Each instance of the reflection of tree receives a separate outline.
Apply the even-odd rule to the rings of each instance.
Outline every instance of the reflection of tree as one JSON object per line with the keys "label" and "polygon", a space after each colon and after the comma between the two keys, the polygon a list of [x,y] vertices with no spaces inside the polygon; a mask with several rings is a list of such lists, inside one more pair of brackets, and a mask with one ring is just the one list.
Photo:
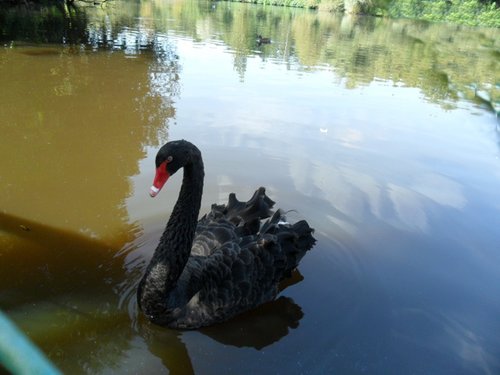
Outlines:
{"label": "reflection of tree", "polygon": [[[95,373],[119,363],[124,351],[128,350],[133,332],[130,328],[130,317],[122,306],[123,291],[130,291],[126,280],[130,275],[123,268],[128,251],[117,251],[126,248],[142,232],[129,218],[125,202],[131,191],[130,177],[138,173],[138,163],[144,156],[146,145],[158,144],[165,135],[168,122],[175,114],[173,98],[179,94],[179,64],[169,39],[148,31],[147,25],[139,25],[145,32],[140,35],[127,26],[134,16],[118,18],[120,22],[87,23],[90,10],[80,31],[85,39],[64,47],[50,46],[39,48],[21,47],[3,50],[0,56],[0,75],[5,78],[0,96],[0,127],[4,135],[0,158],[9,162],[2,165],[0,204],[3,212],[0,217],[0,305],[65,373],[80,371]],[[40,30],[42,36],[34,41],[58,41],[67,25],[62,25],[50,39]],[[18,35],[7,35],[13,40],[24,39]]]}
{"label": "reflection of tree", "polygon": [[[441,102],[456,99],[459,93],[468,93],[470,84],[478,84],[488,88],[496,80],[494,67],[498,64],[486,51],[482,52],[470,40],[486,40],[491,42],[495,39],[492,31],[487,30],[481,33],[448,26],[370,18],[351,18],[347,16],[341,19],[318,17],[308,22],[294,23],[295,37],[298,54],[316,45],[316,51],[307,52],[307,60],[300,58],[308,65],[329,64],[340,77],[345,77],[347,87],[353,87],[370,82],[377,78],[400,82],[408,86],[419,87],[431,101]],[[315,33],[304,30],[304,25],[316,24]],[[465,51],[457,54],[458,48]],[[308,40],[310,34],[314,39]]]}
{"label": "reflection of tree", "polygon": [[[77,230],[99,238],[114,237],[129,218],[123,200],[130,194],[129,177],[138,172],[138,162],[144,155],[144,145],[159,144],[160,133],[166,131],[166,122],[175,115],[172,100],[179,92],[179,66],[169,42],[155,37],[151,42],[159,47],[153,51],[137,49],[132,59],[124,59],[123,52],[102,54],[76,51],[71,47],[61,49],[53,48],[44,49],[51,55],[32,55],[30,48],[9,50],[2,56],[1,75],[12,79],[4,81],[0,98],[3,104],[0,114],[2,132],[7,134],[0,155],[5,161],[13,152],[18,155],[1,174],[5,182],[0,189],[2,193],[2,208],[8,212],[43,221],[56,227]],[[25,165],[37,166],[27,173]],[[110,34],[119,35],[110,28]],[[82,206],[81,202],[92,202]],[[15,150],[26,150],[20,153]]]}
{"label": "reflection of tree", "polygon": [[[183,32],[199,40],[212,38],[215,34],[233,49],[235,69],[243,80],[248,58],[258,53],[264,59],[269,57],[284,62],[295,69],[312,70],[329,65],[349,89],[369,83],[376,79],[388,80],[411,87],[419,87],[429,100],[440,103],[448,107],[461,96],[474,101],[475,92],[482,91],[487,93],[493,107],[498,108],[499,96],[497,87],[499,66],[498,53],[498,40],[495,29],[470,29],[458,26],[403,20],[392,20],[372,17],[336,16],[323,12],[308,12],[297,9],[255,6],[247,4],[219,3],[214,11],[200,7],[199,3],[187,1],[176,13],[182,20]],[[272,44],[262,48],[255,45],[255,37],[258,33],[272,38]],[[189,16],[196,17],[190,23]]]}
{"label": "reflection of tree", "polygon": [[[449,106],[461,96],[472,100],[477,90],[485,91],[490,98],[492,105],[498,107],[499,95],[496,86],[498,79],[498,40],[495,29],[469,29],[458,26],[401,20],[393,20],[369,17],[337,16],[322,12],[316,13],[293,9],[253,6],[248,4],[218,3],[214,12],[188,1],[178,13],[185,28],[183,32],[198,40],[209,39],[216,35],[232,48],[235,57],[234,62],[236,71],[243,79],[248,59],[258,50],[263,59],[270,57],[284,62],[295,69],[312,70],[329,65],[339,78],[344,80],[346,87],[352,88],[369,83],[376,79],[390,80],[407,86],[420,88],[430,100]],[[272,38],[272,44],[263,48],[255,46],[255,37],[258,33]],[[195,16],[197,20],[188,21],[189,16]]]}
{"label": "reflection of tree", "polygon": [[[47,35],[40,34],[35,40],[63,41],[70,42],[84,40],[87,32],[87,42],[95,48],[104,47],[128,51],[137,50],[154,50],[166,37],[154,37],[158,31],[168,30],[171,17],[176,18],[176,33],[188,36],[196,41],[218,38],[231,47],[234,54],[234,67],[243,80],[248,58],[258,52],[263,59],[270,57],[283,61],[297,69],[313,70],[320,66],[329,65],[338,77],[345,79],[345,85],[350,88],[369,83],[376,79],[390,80],[421,89],[430,100],[442,103],[448,106],[460,96],[473,100],[476,90],[486,91],[496,111],[500,100],[497,87],[499,66],[497,29],[469,29],[459,26],[402,20],[393,20],[369,17],[335,16],[325,12],[309,12],[298,9],[256,6],[248,4],[214,2],[213,7],[198,1],[168,2],[151,0],[138,3],[126,2],[105,11],[98,9],[88,9],[86,15],[73,15],[72,30],[76,30],[75,36],[66,37],[67,27],[63,21],[58,23],[60,31]],[[256,46],[255,38],[258,33],[272,38],[273,44],[263,47]],[[92,19],[92,26],[84,29],[85,19]],[[135,17],[136,13],[142,16],[138,25]],[[4,32],[8,39],[16,39],[9,33]],[[9,26],[13,22],[0,22]],[[132,25],[138,28],[129,30]],[[4,12],[0,17],[6,17]]]}
{"label": "reflection of tree", "polygon": [[23,4],[16,7],[0,7],[0,41],[25,41],[39,43],[61,43],[76,44],[86,42],[85,30],[88,21],[86,13],[73,5],[60,1],[50,5],[45,6],[39,5],[32,5],[32,7],[27,7]]}

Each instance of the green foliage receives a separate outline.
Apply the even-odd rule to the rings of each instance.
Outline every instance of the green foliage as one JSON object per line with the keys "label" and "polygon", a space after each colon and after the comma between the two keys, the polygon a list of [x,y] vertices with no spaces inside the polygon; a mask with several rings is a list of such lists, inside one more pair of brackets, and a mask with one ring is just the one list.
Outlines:
{"label": "green foliage", "polygon": [[391,17],[400,18],[402,17],[407,18],[420,19],[432,21],[443,21],[473,26],[500,27],[500,10],[494,2],[490,4],[484,4],[477,0],[456,0],[452,1],[446,0],[394,0],[388,7],[388,13]]}
{"label": "green foliage", "polygon": [[237,1],[269,5],[311,8],[332,12],[343,12],[355,14],[386,15],[395,18],[409,18],[433,21],[443,21],[471,26],[500,27],[500,10],[494,2],[487,4],[477,0],[364,0],[239,0]]}
{"label": "green foliage", "polygon": [[[366,14],[379,16],[383,15],[395,18],[408,18],[426,20],[436,22],[441,21],[473,26],[500,27],[500,9],[493,0],[372,0],[232,0],[235,1],[266,5],[308,8],[331,12],[345,12],[351,14]],[[46,3],[60,6],[65,1],[57,0],[0,0],[0,7],[9,4]],[[72,4],[75,0],[66,0],[67,4]]]}

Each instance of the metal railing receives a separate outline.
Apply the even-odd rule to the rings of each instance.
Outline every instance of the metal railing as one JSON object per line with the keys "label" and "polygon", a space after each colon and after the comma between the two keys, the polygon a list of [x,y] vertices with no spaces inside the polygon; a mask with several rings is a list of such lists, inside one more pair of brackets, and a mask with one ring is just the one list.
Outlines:
{"label": "metal railing", "polygon": [[0,363],[6,370],[15,375],[21,374],[24,375],[59,375],[61,373],[47,358],[36,345],[31,342],[24,333],[22,333],[8,317],[0,311]]}

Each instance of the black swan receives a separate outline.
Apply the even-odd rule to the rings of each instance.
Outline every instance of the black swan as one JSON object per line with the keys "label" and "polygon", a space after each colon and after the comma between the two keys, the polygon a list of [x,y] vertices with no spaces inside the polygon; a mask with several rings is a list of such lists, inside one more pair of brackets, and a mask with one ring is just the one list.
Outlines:
{"label": "black swan", "polygon": [[277,210],[265,223],[260,221],[271,216],[274,203],[265,193],[265,188],[259,188],[248,202],[240,202],[232,192],[227,205],[212,205],[211,211],[198,221],[203,188],[204,168],[201,153],[196,146],[185,140],[167,142],[158,152],[156,158],[156,173],[150,195],[156,196],[169,177],[179,169],[184,168],[183,180],[178,199],[158,245],[139,285],[137,295],[139,307],[153,323],[174,328],[193,329],[221,322],[275,298],[280,280],[288,276],[308,250],[312,248],[316,241],[312,235],[313,229],[303,220],[292,225],[287,223],[281,210]]}

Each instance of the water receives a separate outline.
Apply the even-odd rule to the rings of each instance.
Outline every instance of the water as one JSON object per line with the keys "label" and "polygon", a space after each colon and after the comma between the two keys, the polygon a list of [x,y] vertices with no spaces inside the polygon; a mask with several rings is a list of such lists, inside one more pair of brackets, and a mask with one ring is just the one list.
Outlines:
{"label": "water", "polygon": [[[71,22],[33,18],[40,28],[3,28],[4,47],[0,51],[0,122],[2,141],[0,148],[0,306],[65,373],[244,373],[494,374],[500,372],[500,282],[499,190],[500,186],[498,104],[498,31],[383,19],[338,17],[307,11],[240,4],[189,2],[129,2],[70,14]],[[317,245],[302,262],[291,283],[274,302],[224,324],[197,331],[180,332],[150,325],[137,310],[134,290],[178,194],[181,179],[176,175],[154,200],[147,195],[153,177],[155,151],[165,140],[185,138],[198,145],[205,158],[206,176],[202,212],[215,202],[223,203],[231,191],[244,200],[261,184],[293,221],[305,217],[316,230]],[[271,36],[272,44],[257,46],[255,35]],[[3,26],[16,17],[14,13],[2,14]]]}

